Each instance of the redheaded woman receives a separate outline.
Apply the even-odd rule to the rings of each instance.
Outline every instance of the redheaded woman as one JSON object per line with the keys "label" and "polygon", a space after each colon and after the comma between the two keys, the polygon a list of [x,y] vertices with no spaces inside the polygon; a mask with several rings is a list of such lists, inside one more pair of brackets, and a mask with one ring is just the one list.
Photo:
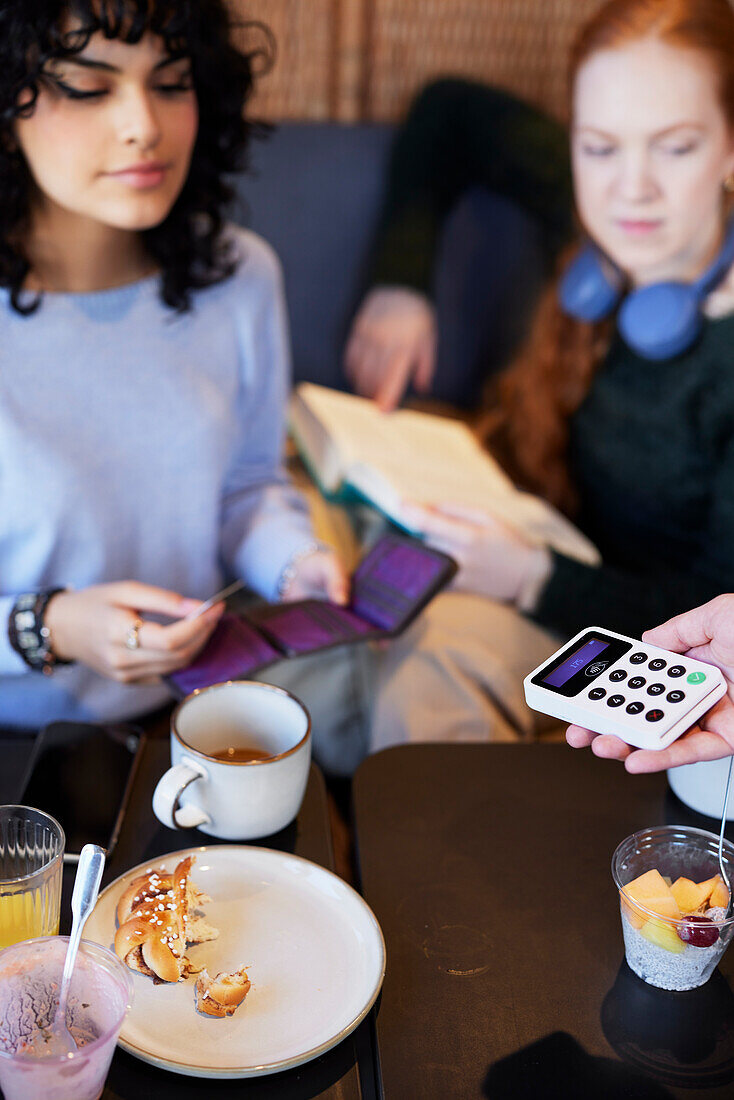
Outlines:
{"label": "redheaded woman", "polygon": [[[484,434],[523,485],[563,508],[598,546],[603,562],[596,568],[529,544],[486,512],[462,513],[451,505],[413,515],[430,540],[460,560],[459,591],[442,597],[410,636],[386,656],[386,687],[377,704],[375,742],[445,736],[476,739],[530,730],[531,718],[522,705],[520,678],[566,637],[592,622],[638,636],[646,628],[734,586],[734,240],[727,209],[734,180],[734,13],[727,0],[611,0],[581,29],[572,52],[569,78],[571,166],[580,241],[562,260],[559,278],[548,287],[527,344],[492,396],[483,419]],[[468,124],[491,93],[468,85],[447,85],[444,92],[464,100],[463,124],[452,138],[467,145],[447,174],[461,187],[513,177],[532,212],[545,220],[549,235],[563,236],[564,216],[550,217],[564,188],[562,167],[553,171],[555,143],[548,139],[549,161],[532,162],[529,152],[543,149],[524,106],[514,119],[527,124],[528,141],[511,163],[497,163],[514,116],[508,107],[483,158]],[[369,302],[356,322],[352,367],[365,353],[374,368],[390,366],[390,339],[384,298],[381,323],[369,326]],[[427,180],[415,184],[418,198],[402,195],[402,213],[423,209],[425,217],[413,219],[411,234],[431,224],[446,177],[432,192]],[[407,358],[426,368],[415,345]],[[397,234],[401,210],[387,231]],[[426,338],[425,320],[413,330]]]}

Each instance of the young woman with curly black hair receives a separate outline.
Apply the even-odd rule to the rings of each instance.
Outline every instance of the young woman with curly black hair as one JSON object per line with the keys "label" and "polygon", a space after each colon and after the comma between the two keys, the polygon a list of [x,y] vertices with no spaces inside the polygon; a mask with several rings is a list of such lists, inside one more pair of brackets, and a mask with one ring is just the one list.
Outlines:
{"label": "young woman with curly black hair", "polygon": [[0,620],[9,626],[0,636],[0,725],[26,731],[54,719],[104,720],[140,715],[167,700],[161,676],[189,663],[211,634],[222,611],[221,603],[192,620],[185,617],[232,576],[270,598],[325,594],[343,599],[345,576],[333,554],[314,543],[306,508],[281,474],[281,449],[289,354],[281,275],[276,257],[258,236],[225,223],[222,210],[231,196],[225,175],[242,165],[252,131],[242,112],[253,84],[253,56],[234,49],[225,0],[11,0],[0,5]]}

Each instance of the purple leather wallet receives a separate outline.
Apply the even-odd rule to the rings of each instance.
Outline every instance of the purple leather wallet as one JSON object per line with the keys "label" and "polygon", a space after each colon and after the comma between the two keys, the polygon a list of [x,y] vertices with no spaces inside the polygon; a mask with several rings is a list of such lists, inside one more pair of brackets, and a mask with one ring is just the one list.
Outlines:
{"label": "purple leather wallet", "polygon": [[380,539],[360,563],[353,577],[350,604],[344,607],[326,601],[308,600],[291,603],[261,605],[242,616],[225,613],[204,649],[190,666],[171,675],[168,679],[178,694],[183,695],[217,682],[245,677],[285,657],[312,653],[338,645],[395,636],[407,626],[430,600],[454,576],[457,566],[452,558],[406,536],[390,533]]}

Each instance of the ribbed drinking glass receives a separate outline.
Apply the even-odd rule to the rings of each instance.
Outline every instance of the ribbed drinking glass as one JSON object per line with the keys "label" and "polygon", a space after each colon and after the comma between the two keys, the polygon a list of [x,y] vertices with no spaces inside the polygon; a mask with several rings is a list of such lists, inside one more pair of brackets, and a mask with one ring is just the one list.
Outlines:
{"label": "ribbed drinking glass", "polygon": [[39,810],[24,806],[0,806],[0,949],[23,940],[58,934],[65,836],[63,830],[55,819]]}

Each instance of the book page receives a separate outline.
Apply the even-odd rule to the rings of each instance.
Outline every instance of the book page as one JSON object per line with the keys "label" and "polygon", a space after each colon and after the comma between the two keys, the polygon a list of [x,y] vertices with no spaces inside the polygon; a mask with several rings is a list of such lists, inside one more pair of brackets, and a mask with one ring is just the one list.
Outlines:
{"label": "book page", "polygon": [[388,480],[403,500],[429,504],[452,500],[456,503],[481,507],[488,499],[505,498],[508,502],[517,493],[512,483],[499,466],[480,446],[469,429],[460,422],[411,411],[399,411],[389,416],[390,440],[384,439],[384,446],[369,458],[370,464]]}
{"label": "book page", "polygon": [[[498,465],[478,444],[470,430],[460,421],[407,410],[384,413],[371,401],[303,382],[298,388],[296,402],[300,400],[320,423],[338,451],[343,477],[348,477],[351,466],[373,467],[402,499],[425,503],[449,499],[468,504],[480,504],[488,493],[512,496],[515,492],[513,485]],[[292,414],[297,427],[300,416]]]}
{"label": "book page", "polygon": [[303,382],[298,388],[296,401],[301,400],[319,422],[338,451],[343,479],[389,516],[401,523],[400,507],[404,501],[433,506],[447,502],[488,511],[522,533],[533,543],[553,546],[561,552],[593,565],[599,562],[598,550],[571,523],[543,499],[518,491],[496,461],[481,447],[469,428],[460,421],[409,410],[384,413],[371,401]]}

